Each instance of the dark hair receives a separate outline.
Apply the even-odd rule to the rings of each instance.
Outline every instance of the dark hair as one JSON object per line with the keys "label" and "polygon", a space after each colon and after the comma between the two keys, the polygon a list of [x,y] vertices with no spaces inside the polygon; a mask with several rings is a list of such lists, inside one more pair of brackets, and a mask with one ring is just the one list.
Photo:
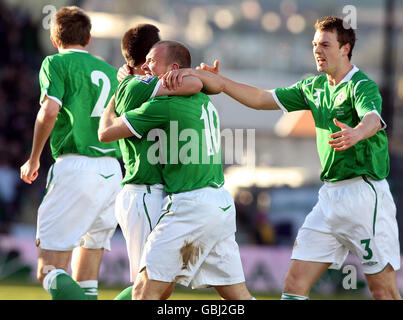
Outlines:
{"label": "dark hair", "polygon": [[315,24],[315,30],[324,31],[332,31],[336,30],[337,35],[337,39],[340,45],[340,47],[348,43],[350,44],[350,51],[348,55],[350,61],[352,56],[352,51],[355,45],[356,37],[354,29],[350,26],[345,29],[346,23],[340,18],[332,16],[327,16],[329,17],[324,17],[317,20]]}
{"label": "dark hair", "polygon": [[176,63],[179,65],[179,68],[190,68],[191,66],[191,57],[189,49],[182,43],[177,41],[173,41],[167,40],[165,41],[160,41],[155,44],[154,47],[157,46],[162,45],[166,46],[167,50],[167,55],[166,62],[167,64]]}
{"label": "dark hair", "polygon": [[57,11],[55,15],[51,21],[51,31],[52,37],[58,47],[65,47],[69,45],[79,45],[86,46],[90,37],[91,27],[92,27],[90,18],[81,8],[74,6],[70,6],[68,7],[64,7]]}
{"label": "dark hair", "polygon": [[134,67],[144,63],[147,55],[153,45],[159,41],[160,41],[159,30],[156,26],[149,24],[140,24],[135,27],[129,29],[124,35],[121,42],[121,50],[124,57],[127,63],[130,67]]}

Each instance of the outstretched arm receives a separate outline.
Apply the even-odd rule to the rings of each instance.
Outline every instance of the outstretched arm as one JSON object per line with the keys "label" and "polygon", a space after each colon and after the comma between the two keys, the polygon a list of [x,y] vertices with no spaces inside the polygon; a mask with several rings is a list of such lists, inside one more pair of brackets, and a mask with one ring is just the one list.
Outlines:
{"label": "outstretched arm", "polygon": [[168,88],[162,84],[159,88],[156,94],[156,96],[162,96],[166,95],[170,96],[177,95],[177,96],[190,95],[196,94],[201,91],[203,87],[203,83],[202,82],[198,77],[194,76],[189,76],[185,78],[184,78],[181,84],[175,87]]}
{"label": "outstretched arm", "polygon": [[208,71],[214,73],[219,76],[222,80],[224,84],[224,88],[223,92],[239,102],[243,104],[248,107],[259,110],[278,110],[280,109],[277,104],[272,95],[272,90],[265,90],[261,89],[245,84],[234,81],[219,74],[219,61],[215,59],[213,66],[210,66],[202,62],[198,68],[196,69]]}
{"label": "outstretched arm", "polygon": [[189,78],[196,78],[201,81],[203,92],[207,94],[217,94],[222,92],[224,88],[224,83],[221,77],[211,72],[199,69],[197,70],[189,68],[185,68],[181,69],[173,70],[159,77],[162,79],[162,86],[168,90],[177,90],[183,86],[187,82]]}
{"label": "outstretched arm", "polygon": [[271,90],[264,90],[248,85],[233,81],[219,74],[219,61],[216,60],[213,67],[202,63],[196,70],[192,69],[180,69],[166,74],[162,77],[163,81],[163,86],[170,88],[174,88],[181,85],[181,82],[184,77],[192,75],[196,76],[203,82],[204,90],[210,94],[215,94],[223,92],[248,107],[259,110],[278,110],[280,109],[273,97]]}
{"label": "outstretched arm", "polygon": [[98,139],[102,142],[112,142],[124,138],[128,137],[133,136],[132,132],[130,130],[124,122],[122,118],[117,116],[115,112],[115,98],[116,97],[112,96],[107,107],[104,111],[101,117],[99,124],[98,135]]}
{"label": "outstretched arm", "polygon": [[20,169],[20,178],[25,182],[29,184],[36,180],[38,176],[38,172],[40,165],[40,157],[46,142],[48,139],[54,127],[59,110],[60,107],[58,103],[46,97],[41,106],[36,118],[34,130],[33,144],[32,147],[31,154],[28,160]]}
{"label": "outstretched arm", "polygon": [[241,103],[250,108],[258,110],[280,110],[280,108],[277,104],[273,97],[272,92],[274,90],[265,90],[249,85],[234,81],[228,78],[222,77],[224,81],[225,85],[224,93]]}

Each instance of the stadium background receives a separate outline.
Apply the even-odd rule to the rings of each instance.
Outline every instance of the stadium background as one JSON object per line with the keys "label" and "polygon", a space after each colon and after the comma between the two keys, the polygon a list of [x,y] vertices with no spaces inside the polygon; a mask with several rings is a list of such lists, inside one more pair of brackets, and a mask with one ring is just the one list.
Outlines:
{"label": "stadium background", "polygon": [[[312,0],[148,0],[86,0],[78,1],[56,0],[0,0],[0,116],[0,299],[48,299],[46,293],[38,287],[35,281],[36,249],[34,245],[36,210],[44,194],[47,170],[52,161],[47,145],[42,156],[39,179],[31,186],[22,183],[19,178],[19,168],[29,156],[34,122],[39,106],[38,72],[44,56],[56,53],[49,40],[48,26],[50,14],[64,5],[77,5],[86,10],[92,18],[93,37],[88,50],[118,68],[124,62],[120,52],[120,39],[126,29],[140,22],[154,23],[160,28],[162,38],[182,41],[190,47],[194,67],[201,62],[211,63],[216,59],[221,60],[221,72],[236,80],[267,88],[287,86],[315,72],[311,46],[314,22],[319,16],[330,15],[346,16],[353,5],[357,15],[357,41],[352,61],[378,83],[383,97],[383,117],[388,125],[387,131],[390,141],[391,171],[389,181],[398,209],[397,216],[402,238],[403,216],[403,17],[403,2],[391,0],[364,0],[356,1],[324,0],[319,2]],[[317,199],[320,167],[316,151],[314,130],[311,117],[305,113],[297,113],[285,116],[280,112],[260,112],[245,108],[221,93],[212,98],[221,116],[221,130],[228,129],[234,136],[243,137],[236,146],[241,148],[241,157],[227,160],[225,166],[226,186],[234,195],[237,207],[237,240],[240,245],[248,287],[260,298],[278,298],[296,232]],[[119,228],[113,237],[112,252],[105,254],[100,277],[101,283],[100,298],[109,299],[128,283],[128,264],[123,240]],[[313,297],[328,299],[339,298],[368,298],[368,292],[358,265],[352,256],[345,265],[358,267],[357,289],[347,290],[342,286],[348,272],[332,271],[325,274],[315,287]],[[180,289],[178,299],[217,299],[217,295],[207,290],[195,295],[189,290]],[[398,281],[401,293],[403,289],[403,273],[398,271]],[[249,144],[248,134],[254,128],[254,144]],[[223,153],[235,147],[225,140]]]}

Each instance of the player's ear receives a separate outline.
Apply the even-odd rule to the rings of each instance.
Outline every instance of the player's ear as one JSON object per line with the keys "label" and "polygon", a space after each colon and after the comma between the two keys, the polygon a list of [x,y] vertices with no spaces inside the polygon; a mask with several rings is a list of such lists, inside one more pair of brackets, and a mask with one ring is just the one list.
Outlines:
{"label": "player's ear", "polygon": [[50,39],[52,43],[55,48],[58,48],[58,46],[54,40],[52,36],[50,36]]}
{"label": "player's ear", "polygon": [[351,47],[350,43],[346,43],[346,44],[342,46],[342,50],[343,56],[348,56],[349,53],[351,49]]}
{"label": "player's ear", "polygon": [[90,42],[91,38],[91,35],[90,35],[85,46],[88,46]]}
{"label": "player's ear", "polygon": [[176,70],[180,69],[180,67],[178,63],[173,63],[172,66],[172,70]]}

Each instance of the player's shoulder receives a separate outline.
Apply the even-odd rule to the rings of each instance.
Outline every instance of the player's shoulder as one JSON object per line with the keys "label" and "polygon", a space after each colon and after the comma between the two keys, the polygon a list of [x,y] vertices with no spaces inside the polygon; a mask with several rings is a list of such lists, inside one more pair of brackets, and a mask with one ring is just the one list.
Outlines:
{"label": "player's shoulder", "polygon": [[365,73],[361,70],[359,70],[351,77],[350,82],[350,86],[353,90],[354,94],[355,93],[359,90],[371,90],[378,89],[378,86],[376,82]]}
{"label": "player's shoulder", "polygon": [[368,82],[372,84],[376,84],[376,82],[365,73],[362,70],[358,69],[356,73],[352,76],[350,81],[354,84],[358,83],[359,82],[364,82],[362,81]]}
{"label": "player's shoulder", "polygon": [[123,80],[121,84],[123,88],[124,87],[126,86],[129,88],[134,87],[140,84],[141,85],[150,85],[154,83],[155,83],[156,79],[159,79],[155,76],[149,75],[129,75]]}
{"label": "player's shoulder", "polygon": [[144,86],[151,85],[156,83],[155,79],[157,79],[158,78],[154,76],[136,75],[127,75],[118,85],[118,87],[117,92],[121,94],[121,93],[129,91],[133,91],[134,92],[138,87],[138,90],[144,90]]}
{"label": "player's shoulder", "polygon": [[110,72],[114,74],[117,74],[117,69],[106,61],[106,60],[99,56],[96,56],[90,53],[85,54],[87,55],[83,55],[84,59],[86,59],[91,60],[91,64],[93,64],[100,68],[101,70],[106,72]]}
{"label": "player's shoulder", "polygon": [[296,82],[293,86],[299,87],[302,91],[309,90],[319,87],[323,87],[326,82],[327,82],[327,78],[325,75],[321,74],[317,74],[315,75],[311,75],[304,77],[300,81]]}

